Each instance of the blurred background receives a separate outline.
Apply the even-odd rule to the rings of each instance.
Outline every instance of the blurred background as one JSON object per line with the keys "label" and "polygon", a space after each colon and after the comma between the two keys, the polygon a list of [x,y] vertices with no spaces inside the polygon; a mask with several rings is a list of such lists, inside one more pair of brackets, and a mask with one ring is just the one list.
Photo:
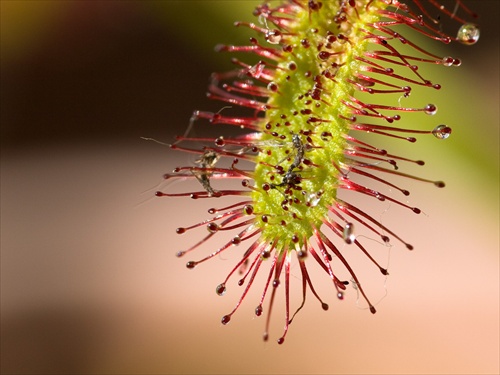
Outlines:
{"label": "blurred background", "polygon": [[[425,136],[414,145],[397,144],[405,155],[428,161],[419,174],[448,183],[444,191],[425,184],[411,183],[411,203],[423,209],[425,215],[415,216],[394,207],[376,208],[383,221],[415,246],[413,253],[397,243],[387,254],[391,277],[377,282],[382,298],[376,316],[357,306],[355,290],[341,303],[335,299],[326,275],[311,271],[317,289],[331,306],[325,313],[312,297],[294,321],[283,347],[274,342],[281,334],[283,315],[276,308],[270,342],[262,343],[264,320],[252,314],[261,288],[258,284],[228,326],[221,326],[219,317],[231,311],[241,292],[237,287],[230,288],[223,298],[216,296],[214,287],[224,279],[238,255],[214,259],[192,271],[185,268],[185,261],[174,254],[194,243],[204,230],[185,236],[175,236],[175,228],[207,219],[206,209],[214,204],[152,197],[163,173],[193,161],[141,136],[169,143],[175,134],[184,133],[193,109],[218,110],[222,104],[208,101],[204,96],[211,72],[230,69],[229,55],[212,52],[217,43],[245,43],[250,33],[232,26],[234,20],[253,21],[251,13],[258,1],[1,1],[1,369],[4,374],[19,373],[123,373],[452,374],[499,374],[499,1],[467,2],[480,15],[481,39],[475,47],[457,45],[443,51],[437,43],[428,45],[434,52],[463,59],[460,69],[429,67],[428,77],[444,86],[437,96],[411,97],[420,106],[433,101],[440,107],[436,117],[418,116],[414,127],[431,128],[442,121],[454,128],[453,136],[444,142]],[[214,240],[191,258],[200,259],[221,242]]]}

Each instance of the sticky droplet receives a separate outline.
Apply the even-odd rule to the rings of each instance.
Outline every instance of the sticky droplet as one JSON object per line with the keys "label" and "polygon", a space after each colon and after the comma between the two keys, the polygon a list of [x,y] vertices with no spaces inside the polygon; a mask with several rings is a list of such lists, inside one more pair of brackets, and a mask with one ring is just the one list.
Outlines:
{"label": "sticky droplet", "polygon": [[259,305],[255,310],[256,317],[257,316],[261,316],[263,311],[263,309],[261,305]]}
{"label": "sticky droplet", "polygon": [[219,284],[216,288],[216,292],[219,296],[223,296],[225,294],[226,290],[225,284],[223,283],[221,284]]}
{"label": "sticky droplet", "polygon": [[437,107],[433,104],[429,104],[424,108],[424,112],[428,115],[435,115],[437,112]]}
{"label": "sticky droplet", "polygon": [[219,136],[221,137],[218,137],[215,141],[216,146],[221,147],[225,146],[225,141],[223,136]]}
{"label": "sticky droplet", "polygon": [[450,56],[445,56],[447,57],[443,57],[442,62],[443,65],[448,67],[452,66],[455,59],[454,58]]}
{"label": "sticky droplet", "polygon": [[449,127],[443,124],[441,124],[432,130],[432,133],[436,138],[441,139],[447,139],[451,135],[452,129]]}
{"label": "sticky droplet", "polygon": [[457,40],[461,43],[467,45],[472,45],[476,43],[479,39],[480,35],[480,30],[476,25],[472,24],[463,24],[458,31],[457,36]]}
{"label": "sticky droplet", "polygon": [[343,232],[343,238],[344,240],[347,244],[351,244],[354,240],[355,238],[353,233],[354,231],[354,226],[353,224],[348,222],[348,223],[345,224]]}
{"label": "sticky droplet", "polygon": [[277,92],[278,90],[278,86],[275,82],[271,82],[267,85],[267,89],[273,92]]}
{"label": "sticky droplet", "polygon": [[212,223],[207,224],[207,229],[210,233],[214,233],[218,231],[219,230],[219,226],[215,223],[212,222]]}

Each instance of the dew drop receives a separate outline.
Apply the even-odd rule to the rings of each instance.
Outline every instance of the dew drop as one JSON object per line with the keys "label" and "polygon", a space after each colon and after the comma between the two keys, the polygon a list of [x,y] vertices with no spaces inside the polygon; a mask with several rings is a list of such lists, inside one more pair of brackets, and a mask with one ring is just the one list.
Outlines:
{"label": "dew drop", "polygon": [[449,127],[445,125],[441,124],[432,130],[432,133],[436,138],[441,139],[447,139],[451,135],[452,129]]}
{"label": "dew drop", "polygon": [[176,233],[178,234],[182,234],[186,232],[186,229],[181,227],[180,227],[176,229]]}
{"label": "dew drop", "polygon": [[189,269],[194,269],[196,265],[196,262],[194,261],[190,261],[186,263],[186,267]]}
{"label": "dew drop", "polygon": [[329,305],[325,303],[322,303],[322,308],[325,312],[326,311],[329,309]]}
{"label": "dew drop", "polygon": [[276,280],[273,280],[272,286],[275,288],[277,288],[280,284],[280,280],[278,279],[274,279]]}
{"label": "dew drop", "polygon": [[226,315],[222,317],[221,322],[223,325],[227,325],[225,324],[229,323],[230,319],[231,319],[230,315]]}
{"label": "dew drop", "polygon": [[429,104],[424,108],[424,112],[428,115],[435,115],[437,112],[437,107],[433,104]]}
{"label": "dew drop", "polygon": [[376,310],[374,306],[370,306],[370,312],[373,314],[377,313],[376,312]]}
{"label": "dew drop", "polygon": [[438,181],[434,182],[434,185],[439,188],[443,188],[445,187],[445,183],[442,181]]}
{"label": "dew drop", "polygon": [[476,43],[479,39],[480,35],[480,30],[476,25],[470,24],[463,24],[458,31],[457,36],[457,40],[461,43],[467,45],[472,45]]}
{"label": "dew drop", "polygon": [[278,344],[280,344],[280,345],[284,343],[285,339],[282,337],[277,340]]}
{"label": "dew drop", "polygon": [[337,297],[339,300],[343,300],[344,298],[344,294],[342,292],[338,292],[337,295]]}
{"label": "dew drop", "polygon": [[239,236],[235,236],[231,241],[233,245],[239,245],[241,242],[241,238]]}
{"label": "dew drop", "polygon": [[219,284],[216,288],[216,292],[219,296],[223,296],[225,294],[226,290],[225,284],[223,283],[221,284]]}

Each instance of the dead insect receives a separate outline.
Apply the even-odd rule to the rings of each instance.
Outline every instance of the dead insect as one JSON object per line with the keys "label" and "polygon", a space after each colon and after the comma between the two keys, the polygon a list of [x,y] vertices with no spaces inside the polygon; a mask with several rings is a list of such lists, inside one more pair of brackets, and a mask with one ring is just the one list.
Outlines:
{"label": "dead insect", "polygon": [[294,169],[298,168],[302,162],[306,148],[298,134],[293,134],[292,139],[292,144],[294,148],[296,153],[293,160],[286,173],[284,174],[282,182],[279,184],[270,184],[270,187],[275,189],[279,187],[287,186],[289,188],[296,188],[297,186],[302,181],[301,175],[295,172]]}
{"label": "dead insect", "polygon": [[199,158],[194,161],[194,163],[199,166],[190,170],[207,192],[208,192],[209,196],[216,196],[217,192],[211,187],[210,182],[210,178],[213,173],[209,170],[214,167],[221,156],[212,150],[206,150]]}

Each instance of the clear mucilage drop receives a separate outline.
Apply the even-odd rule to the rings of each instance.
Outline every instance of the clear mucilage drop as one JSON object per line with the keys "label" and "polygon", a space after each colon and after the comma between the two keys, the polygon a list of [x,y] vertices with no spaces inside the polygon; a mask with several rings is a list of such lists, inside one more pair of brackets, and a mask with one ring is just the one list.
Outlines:
{"label": "clear mucilage drop", "polygon": [[433,129],[432,133],[436,138],[441,139],[447,139],[451,135],[452,129],[449,127],[445,125],[442,124]]}
{"label": "clear mucilage drop", "polygon": [[468,45],[472,45],[476,43],[479,39],[480,35],[480,30],[476,25],[467,23],[461,26],[458,31],[457,35],[457,39],[460,43]]}

